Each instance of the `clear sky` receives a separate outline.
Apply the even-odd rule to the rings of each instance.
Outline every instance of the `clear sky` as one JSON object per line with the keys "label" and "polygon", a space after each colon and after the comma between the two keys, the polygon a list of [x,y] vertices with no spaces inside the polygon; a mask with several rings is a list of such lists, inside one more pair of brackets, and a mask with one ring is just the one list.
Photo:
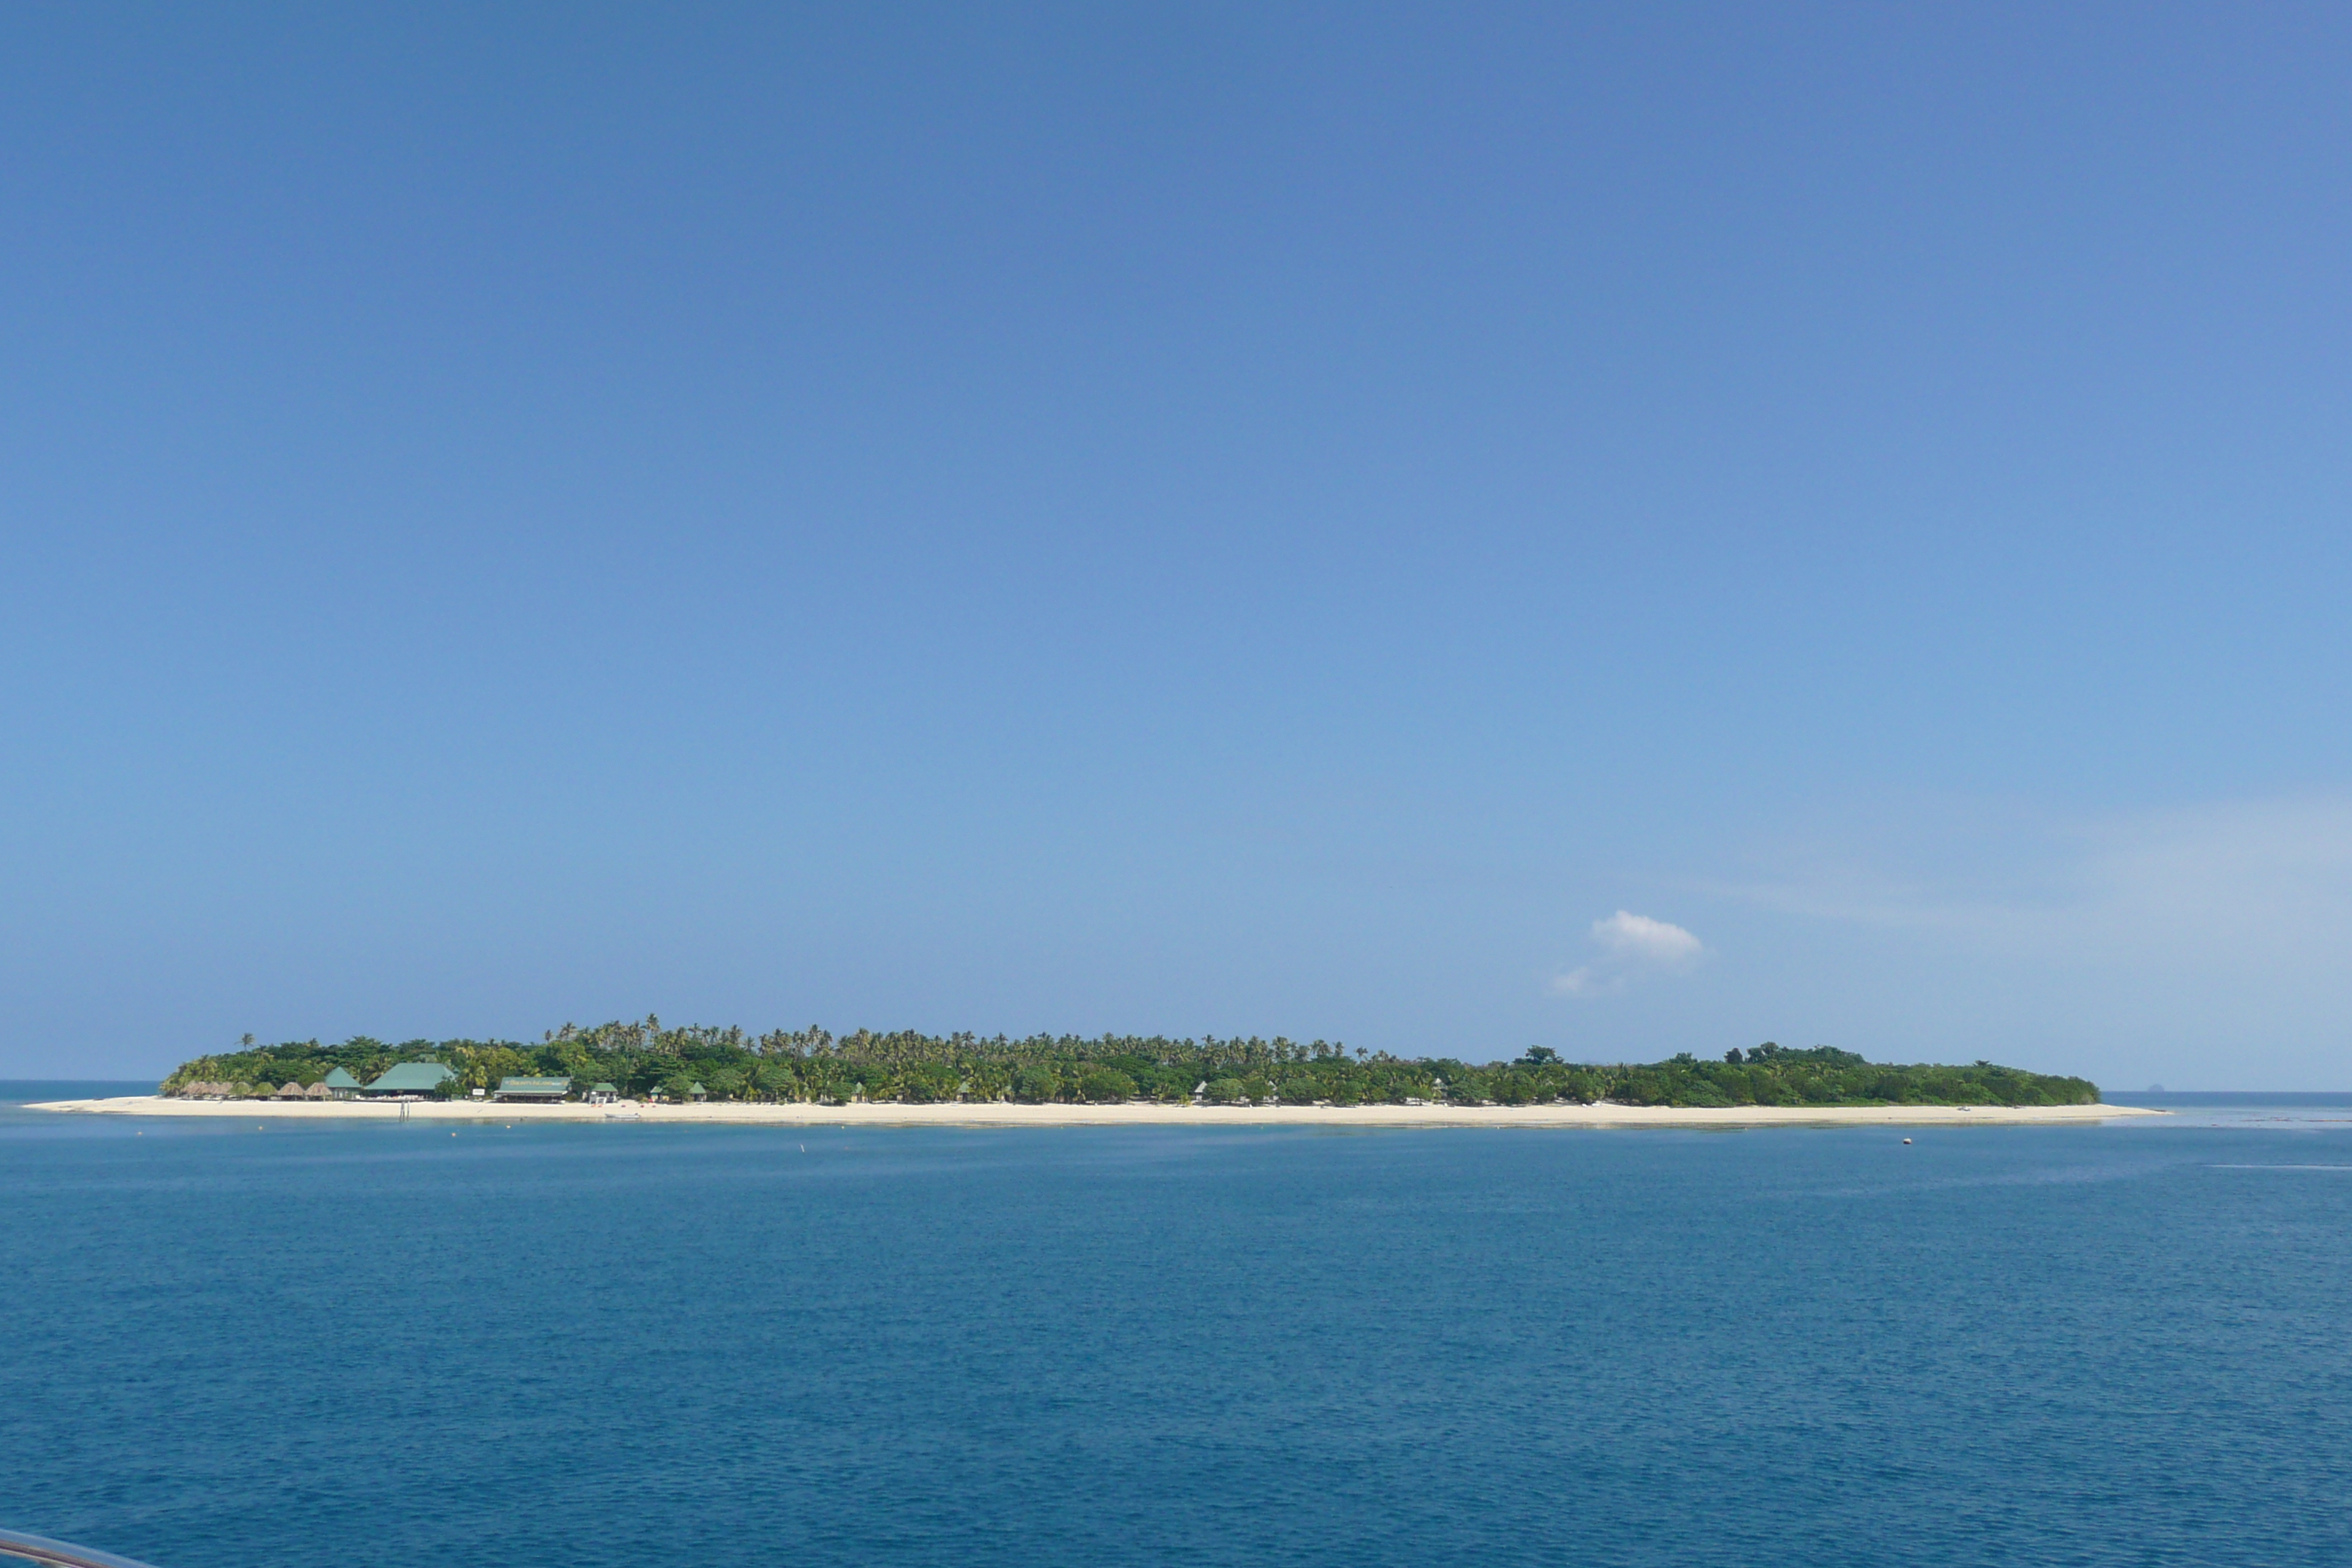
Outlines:
{"label": "clear sky", "polygon": [[2129,1088],[2352,1088],[2352,13],[2340,6],[1567,7],[10,7],[0,49],[0,1074],[146,1074],[236,1037],[517,1036],[624,1015],[769,1026],[1261,1034],[1489,1059],[1540,1042],[1586,1060],[1824,1042],[1896,1060],[1996,1058]]}

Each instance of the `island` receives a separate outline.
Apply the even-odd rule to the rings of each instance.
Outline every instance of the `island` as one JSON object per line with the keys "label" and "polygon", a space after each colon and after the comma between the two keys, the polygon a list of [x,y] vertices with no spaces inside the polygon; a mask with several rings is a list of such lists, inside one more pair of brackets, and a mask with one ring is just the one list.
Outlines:
{"label": "island", "polygon": [[1473,1121],[1623,1124],[1677,1121],[2087,1120],[2138,1112],[2105,1105],[2092,1082],[1978,1061],[1964,1066],[1876,1063],[1840,1047],[1760,1046],[1643,1064],[1574,1063],[1547,1047],[1478,1065],[1454,1057],[1411,1057],[1285,1038],[935,1035],[668,1026],[653,1017],[549,1030],[537,1044],[500,1040],[289,1042],[200,1056],[174,1069],[152,1098],[57,1103],[55,1108],[169,1113],[626,1117],[691,1120],[1005,1122],[1226,1121],[1381,1122]]}

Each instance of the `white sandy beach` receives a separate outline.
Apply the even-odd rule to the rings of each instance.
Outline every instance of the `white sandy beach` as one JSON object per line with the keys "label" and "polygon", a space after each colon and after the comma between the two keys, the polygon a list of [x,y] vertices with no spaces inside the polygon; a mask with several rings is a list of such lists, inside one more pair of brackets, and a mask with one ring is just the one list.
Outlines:
{"label": "white sandy beach", "polygon": [[465,1100],[394,1103],[352,1101],[190,1100],[142,1096],[44,1102],[26,1108],[58,1112],[239,1120],[499,1121],[503,1123],[608,1121],[801,1126],[936,1126],[997,1127],[1171,1125],[1208,1128],[1244,1126],[1575,1128],[2083,1124],[2165,1113],[2140,1108],[2106,1105],[2011,1108],[1979,1106],[1658,1108],[1611,1104],[1470,1108],[1448,1106],[1198,1106],[1137,1103],[1097,1105],[985,1103],[815,1105],[797,1103],[615,1104],[498,1104]]}

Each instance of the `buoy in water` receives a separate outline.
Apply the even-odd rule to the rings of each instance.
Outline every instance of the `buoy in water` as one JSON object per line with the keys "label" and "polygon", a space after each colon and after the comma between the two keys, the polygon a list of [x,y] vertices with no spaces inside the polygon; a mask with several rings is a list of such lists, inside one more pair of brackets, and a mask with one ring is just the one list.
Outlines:
{"label": "buoy in water", "polygon": [[1905,1145],[1911,1145],[1913,1142],[1912,1138],[1906,1137],[1902,1141]]}

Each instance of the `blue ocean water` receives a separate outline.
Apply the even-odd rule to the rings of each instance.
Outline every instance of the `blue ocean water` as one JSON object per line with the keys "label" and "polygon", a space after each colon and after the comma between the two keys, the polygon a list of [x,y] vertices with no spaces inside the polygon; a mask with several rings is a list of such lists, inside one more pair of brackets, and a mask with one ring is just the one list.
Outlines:
{"label": "blue ocean water", "polygon": [[2112,1128],[1716,1132],[795,1130],[615,1124],[522,1129],[68,1119],[0,1109],[7,1268],[0,1321],[0,1522],[184,1568],[369,1568],[373,1565],[1139,1563],[2344,1564],[2352,1553],[2352,1112],[2340,1103],[2274,1121],[2218,1115]]}

